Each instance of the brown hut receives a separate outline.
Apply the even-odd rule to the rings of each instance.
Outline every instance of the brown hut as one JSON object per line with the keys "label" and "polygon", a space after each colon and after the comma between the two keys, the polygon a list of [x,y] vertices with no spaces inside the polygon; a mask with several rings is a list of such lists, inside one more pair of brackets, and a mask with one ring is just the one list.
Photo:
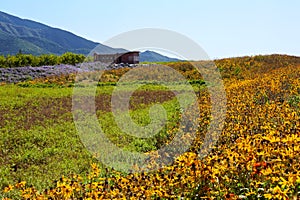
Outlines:
{"label": "brown hut", "polygon": [[109,54],[100,54],[94,53],[94,60],[95,62],[98,61],[106,63],[113,63],[118,64],[122,63],[129,64],[138,64],[139,62],[139,52],[137,51],[132,51],[130,52],[123,53]]}

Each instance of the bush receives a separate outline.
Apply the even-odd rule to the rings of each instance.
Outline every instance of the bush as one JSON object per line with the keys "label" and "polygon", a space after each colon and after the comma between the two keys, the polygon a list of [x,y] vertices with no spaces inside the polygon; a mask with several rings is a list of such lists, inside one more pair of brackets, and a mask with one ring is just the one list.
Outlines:
{"label": "bush", "polygon": [[46,54],[38,56],[34,56],[29,54],[25,54],[19,53],[15,55],[0,56],[0,68],[10,68],[19,67],[30,66],[34,67],[43,66],[52,66],[60,64],[66,64],[75,65],[79,63],[81,63],[85,60],[85,56],[83,55],[68,52],[60,56],[51,54]]}
{"label": "bush", "polygon": [[68,64],[75,65],[79,63],[82,63],[84,61],[85,57],[84,55],[75,54],[68,52],[64,54],[59,58],[61,64]]}

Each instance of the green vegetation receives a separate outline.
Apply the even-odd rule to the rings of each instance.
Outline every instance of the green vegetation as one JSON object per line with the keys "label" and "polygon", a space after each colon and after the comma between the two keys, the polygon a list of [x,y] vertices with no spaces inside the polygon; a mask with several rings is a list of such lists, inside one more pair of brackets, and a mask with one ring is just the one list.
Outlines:
{"label": "green vegetation", "polygon": [[2,187],[13,181],[23,180],[25,178],[28,183],[32,184],[41,189],[49,184],[53,178],[58,178],[63,174],[67,174],[73,171],[79,173],[88,169],[89,165],[89,161],[92,162],[92,158],[85,150],[76,134],[75,128],[72,122],[72,118],[71,113],[63,106],[67,103],[60,99],[70,97],[72,90],[68,88],[53,88],[49,89],[27,88],[21,88],[17,86],[9,85],[1,87],[0,94],[1,98],[0,109],[0,133],[1,137],[0,146],[1,151],[0,186]]}
{"label": "green vegetation", "polygon": [[[78,135],[74,125],[71,110],[72,92],[74,88],[64,87],[58,87],[54,86],[49,88],[27,87],[16,85],[6,85],[1,87],[0,94],[0,136],[1,162],[0,173],[0,188],[3,188],[9,184],[23,180],[39,189],[49,187],[54,179],[58,179],[63,175],[67,176],[68,174],[73,173],[84,175],[87,173],[91,163],[96,161],[83,146]],[[113,90],[113,86],[100,86],[97,91],[96,103],[99,119],[103,127],[109,138],[119,146],[129,150],[136,150],[141,152],[145,152],[156,149],[159,141],[162,143],[167,137],[166,128],[157,135],[154,140],[150,138],[146,140],[127,137],[113,122],[113,117],[109,110],[109,96]],[[135,120],[145,124],[149,111],[149,106],[154,103],[164,102],[163,106],[169,112],[168,119],[173,119],[169,122],[168,127],[175,126],[176,117],[178,114],[178,106],[176,99],[172,100],[174,96],[169,92],[161,87],[156,85],[148,85],[135,92],[131,102],[132,110],[131,114]],[[129,92],[129,90],[125,86],[124,91]],[[124,139],[119,140],[120,137]]]}
{"label": "green vegetation", "polygon": [[41,66],[50,66],[62,64],[66,64],[75,65],[79,63],[81,63],[85,60],[85,56],[84,55],[67,52],[60,56],[51,54],[46,54],[38,56],[34,56],[29,54],[25,54],[19,53],[18,54],[14,56],[15,55],[0,56],[0,68],[10,68],[26,66],[30,66],[34,67]]}

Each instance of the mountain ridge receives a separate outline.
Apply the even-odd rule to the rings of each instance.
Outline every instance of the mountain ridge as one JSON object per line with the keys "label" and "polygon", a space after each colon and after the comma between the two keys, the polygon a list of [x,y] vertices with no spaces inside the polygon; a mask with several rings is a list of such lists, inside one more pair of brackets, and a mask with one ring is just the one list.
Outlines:
{"label": "mountain ridge", "polygon": [[0,53],[5,55],[10,54],[16,54],[20,50],[25,53],[36,55],[45,54],[62,54],[66,52],[70,52],[84,54],[88,54],[91,50],[97,46],[102,46],[113,51],[114,48],[112,48],[76,35],[71,32],[67,31],[30,20],[26,19],[22,19],[18,17],[0,11],[0,36],[1,46]]}
{"label": "mountain ridge", "polygon": [[171,58],[160,54],[156,52],[148,50],[145,51],[140,53],[140,62],[171,62],[180,61],[180,59],[175,58]]}
{"label": "mountain ridge", "polygon": [[[0,11],[0,55],[14,55],[21,51],[22,53],[27,54],[39,55],[44,54],[53,54],[60,55],[66,52],[88,55],[93,55],[94,51],[100,54],[126,53],[128,50],[120,48],[113,48],[84,38],[76,35],[72,32],[53,27],[31,20],[25,19],[5,13],[5,12]],[[140,62],[155,62],[174,61],[178,61],[178,59],[167,57],[152,51],[140,52]]]}

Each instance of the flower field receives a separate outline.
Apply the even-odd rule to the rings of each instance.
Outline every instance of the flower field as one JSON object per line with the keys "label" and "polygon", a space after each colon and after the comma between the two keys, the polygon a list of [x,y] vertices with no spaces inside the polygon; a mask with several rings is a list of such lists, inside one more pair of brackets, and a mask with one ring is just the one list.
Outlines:
{"label": "flower field", "polygon": [[81,70],[80,69],[80,68],[70,65],[58,65],[54,66],[50,66],[34,67],[29,67],[9,68],[0,68],[0,73],[1,77],[0,78],[0,82],[5,83],[15,83],[34,80],[34,79],[50,77],[57,76],[65,75],[69,74],[76,73]]}
{"label": "flower field", "polygon": [[[75,75],[69,73],[52,76],[38,77],[15,84],[3,84],[0,88],[0,196],[5,199],[151,199],[300,199],[300,58],[283,55],[271,55],[223,59],[215,61],[223,78],[227,99],[227,111],[223,129],[217,143],[208,155],[200,159],[198,154],[210,123],[210,97],[201,75],[187,62],[164,63],[180,72],[192,85],[198,98],[199,116],[197,120],[198,126],[195,139],[187,152],[177,157],[171,165],[163,166],[158,170],[150,171],[125,173],[117,171],[98,162],[95,155],[91,155],[84,147],[77,134],[72,114],[72,85],[75,81]],[[129,68],[105,70],[97,89],[95,103],[97,117],[109,139],[118,146],[127,150],[141,152],[151,156],[153,160],[149,165],[149,169],[156,165],[154,161],[158,155],[154,152],[163,145],[171,141],[178,127],[178,117],[180,113],[175,95],[166,89],[155,85],[149,85],[134,92],[129,105],[132,117],[142,124],[148,121],[149,107],[155,103],[161,104],[168,113],[168,123],[164,129],[150,139],[144,139],[127,136],[114,122],[110,107],[110,98],[115,84]]]}

